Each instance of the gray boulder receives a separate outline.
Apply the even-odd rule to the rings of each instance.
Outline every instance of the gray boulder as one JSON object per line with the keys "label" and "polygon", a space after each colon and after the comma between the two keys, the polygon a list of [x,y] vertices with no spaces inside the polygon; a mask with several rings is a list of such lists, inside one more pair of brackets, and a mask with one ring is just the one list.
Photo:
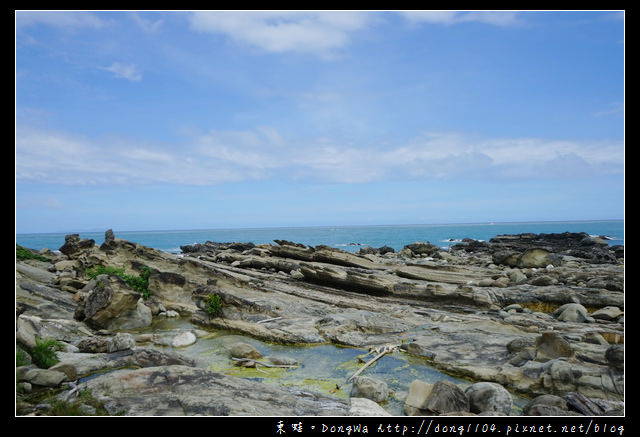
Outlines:
{"label": "gray boulder", "polygon": [[16,341],[24,346],[28,349],[33,349],[36,345],[36,337],[40,335],[40,318],[23,314],[18,317],[16,324]]}
{"label": "gray boulder", "polygon": [[383,381],[374,378],[363,376],[361,376],[354,379],[354,381],[351,393],[351,397],[358,398],[365,398],[370,399],[376,402],[383,402],[388,398],[389,392],[387,384]]}
{"label": "gray boulder", "polygon": [[230,350],[230,357],[236,358],[261,359],[262,355],[256,348],[249,344],[241,342],[242,343],[237,343],[232,346]]}
{"label": "gray boulder", "polygon": [[60,252],[68,256],[69,258],[74,259],[84,250],[92,247],[95,245],[95,241],[92,239],[80,239],[78,234],[70,234],[65,236],[65,241],[64,245],[59,248]]}
{"label": "gray boulder", "polygon": [[28,382],[33,385],[48,387],[56,387],[60,385],[67,377],[65,373],[59,371],[47,369],[30,369],[22,376],[21,380]]}
{"label": "gray boulder", "polygon": [[371,400],[366,398],[362,398],[352,397],[350,400],[350,405],[348,415],[351,416],[392,416],[387,411],[375,402]]}
{"label": "gray boulder", "polygon": [[267,359],[271,364],[276,365],[293,366],[298,365],[298,361],[292,358],[284,356],[271,356],[267,357]]}
{"label": "gray boulder", "polygon": [[95,329],[115,330],[144,328],[151,324],[152,317],[151,310],[142,302],[140,293],[132,290],[122,279],[115,275],[100,275],[83,301],[80,305],[81,310],[75,312],[81,316],[88,325]]}
{"label": "gray boulder", "polygon": [[107,348],[108,353],[119,351],[133,349],[136,345],[135,339],[133,335],[129,333],[118,333],[112,337]]}
{"label": "gray boulder", "polygon": [[543,268],[550,264],[558,264],[558,258],[553,254],[547,250],[539,248],[532,248],[524,251],[520,256],[516,265],[521,268]]}
{"label": "gray boulder", "polygon": [[570,392],[565,395],[564,398],[570,408],[586,416],[599,416],[604,414],[604,410],[598,405],[580,393],[574,392]]}
{"label": "gray boulder", "polygon": [[434,384],[428,397],[424,405],[424,410],[432,414],[441,415],[441,414],[457,412],[469,412],[470,407],[468,398],[464,392],[456,385],[447,381],[441,380]]}
{"label": "gray boulder", "polygon": [[105,235],[104,240],[105,238],[105,243],[109,243],[111,242],[116,238],[112,229],[107,229],[109,230],[105,231]]}
{"label": "gray boulder", "polygon": [[172,339],[171,346],[175,348],[188,346],[196,342],[196,337],[194,333],[190,331],[184,331],[177,335]]}
{"label": "gray boulder", "polygon": [[610,365],[616,369],[620,370],[624,370],[624,346],[620,344],[616,344],[610,346],[605,352],[605,357],[607,361]]}
{"label": "gray boulder", "polygon": [[134,336],[128,333],[118,333],[114,336],[94,336],[83,338],[77,345],[80,352],[93,353],[108,353],[132,349],[136,344]]}
{"label": "gray boulder", "polygon": [[523,408],[524,415],[529,416],[566,416],[577,415],[577,413],[570,412],[566,400],[556,395],[546,394],[537,397],[528,402]]}
{"label": "gray boulder", "polygon": [[593,312],[591,315],[594,319],[609,321],[613,321],[617,319],[625,313],[617,307],[613,306],[607,306],[605,307]]}
{"label": "gray boulder", "polygon": [[579,323],[582,323],[586,322],[591,323],[595,322],[594,318],[589,315],[587,309],[583,306],[577,303],[570,303],[563,305],[554,311],[553,316],[557,318],[559,321]]}
{"label": "gray boulder", "polygon": [[415,416],[424,414],[424,407],[433,387],[433,385],[420,380],[413,380],[409,387],[409,392],[405,401],[403,409],[404,414],[408,416]]}
{"label": "gray boulder", "polygon": [[535,347],[536,343],[536,339],[532,337],[519,337],[510,341],[507,345],[507,349],[510,353],[514,353],[519,352],[523,350]]}
{"label": "gray boulder", "polygon": [[515,267],[518,263],[519,258],[521,253],[514,251],[504,250],[500,250],[492,253],[492,260],[494,264],[499,265],[505,265],[511,267]]}
{"label": "gray boulder", "polygon": [[541,276],[537,276],[530,281],[531,284],[537,286],[548,286],[557,283],[557,280],[547,275],[539,275]]}
{"label": "gray boulder", "polygon": [[542,335],[536,338],[536,353],[535,357],[536,361],[544,362],[561,357],[572,357],[575,353],[573,347],[559,333],[552,331],[542,333]]}
{"label": "gray boulder", "polygon": [[408,249],[415,255],[423,255],[432,256],[441,250],[440,248],[428,242],[416,242],[411,244],[405,245],[403,249]]}
{"label": "gray boulder", "polygon": [[502,415],[510,415],[513,407],[513,402],[511,394],[500,384],[488,382],[480,382],[472,385],[465,390],[465,393],[469,399],[470,411],[474,413],[492,412],[496,412]]}

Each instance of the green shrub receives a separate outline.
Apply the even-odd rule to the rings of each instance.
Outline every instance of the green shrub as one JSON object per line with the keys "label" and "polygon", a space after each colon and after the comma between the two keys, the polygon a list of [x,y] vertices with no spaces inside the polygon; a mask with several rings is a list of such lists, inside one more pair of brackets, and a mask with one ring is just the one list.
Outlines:
{"label": "green shrub", "polygon": [[16,244],[16,259],[21,260],[33,259],[47,262],[51,262],[50,259],[40,255],[34,253],[28,249]]}
{"label": "green shrub", "polygon": [[57,352],[63,349],[64,345],[58,341],[51,339],[44,339],[36,338],[36,346],[31,350],[31,354],[34,365],[35,363],[39,368],[47,369],[59,362]]}
{"label": "green shrub", "polygon": [[98,276],[104,274],[110,275],[111,274],[121,277],[125,275],[124,268],[119,268],[111,266],[106,266],[98,265],[90,269],[86,270],[85,274],[91,279],[95,279]]}
{"label": "green shrub", "polygon": [[[78,393],[77,399],[63,401],[52,396],[50,396],[47,403],[51,405],[51,409],[47,412],[47,415],[54,416],[86,416],[90,415],[101,416],[109,415],[105,409],[103,402],[95,399],[89,389],[86,389]],[[90,413],[82,407],[83,405],[92,407],[95,409],[95,413]]]}
{"label": "green shrub", "polygon": [[211,294],[207,298],[207,311],[210,315],[215,316],[220,315],[222,308],[222,300],[219,295]]}
{"label": "green shrub", "polygon": [[148,280],[152,269],[146,266],[142,267],[140,274],[138,276],[126,274],[123,268],[119,268],[111,266],[103,266],[99,265],[85,271],[85,273],[91,280],[102,274],[112,274],[119,277],[130,287],[141,294],[144,299],[148,299],[150,296],[150,292],[148,288]]}
{"label": "green shrub", "polygon": [[16,367],[24,366],[25,365],[29,364],[28,358],[26,352],[20,349],[16,349]]}
{"label": "green shrub", "polygon": [[132,289],[141,293],[144,299],[148,299],[150,296],[150,292],[148,289],[149,281],[149,277],[152,269],[146,266],[141,269],[140,275],[136,276],[123,274],[121,277]]}

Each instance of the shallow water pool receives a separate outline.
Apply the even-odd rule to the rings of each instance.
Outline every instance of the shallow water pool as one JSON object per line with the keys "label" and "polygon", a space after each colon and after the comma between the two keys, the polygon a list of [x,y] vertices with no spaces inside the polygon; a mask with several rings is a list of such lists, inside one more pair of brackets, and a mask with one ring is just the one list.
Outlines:
{"label": "shallow water pool", "polygon": [[[293,387],[347,400],[353,384],[346,382],[363,364],[375,356],[368,349],[338,346],[330,344],[308,345],[286,345],[269,343],[232,332],[216,330],[204,330],[191,324],[188,320],[180,318],[156,318],[152,326],[144,330],[145,333],[154,333],[158,337],[171,338],[182,331],[191,330],[197,333],[198,339],[194,344],[179,348],[157,345],[153,347],[174,350],[184,355],[197,360],[204,366],[215,371],[234,376],[286,387]],[[386,382],[389,388],[390,395],[387,401],[380,404],[392,415],[403,415],[403,407],[410,383],[416,378],[432,384],[440,380],[446,380],[454,383],[464,390],[471,382],[442,373],[429,365],[426,360],[400,352],[395,352],[382,357],[364,371],[362,375],[376,378]],[[248,368],[235,366],[229,355],[230,347],[239,342],[247,343],[255,347],[265,357],[259,361],[269,362],[266,357],[286,357],[294,360],[299,364],[294,368]],[[527,402],[525,398],[512,394],[514,402],[513,415],[521,414],[521,408]]]}

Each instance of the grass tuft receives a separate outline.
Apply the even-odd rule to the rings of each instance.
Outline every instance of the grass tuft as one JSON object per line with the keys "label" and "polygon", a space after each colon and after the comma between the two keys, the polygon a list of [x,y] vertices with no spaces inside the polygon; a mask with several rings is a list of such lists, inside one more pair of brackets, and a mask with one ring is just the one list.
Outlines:
{"label": "grass tuft", "polygon": [[40,368],[47,369],[60,362],[56,352],[64,349],[64,345],[59,341],[51,339],[44,339],[36,338],[36,345],[31,351],[32,362]]}
{"label": "grass tuft", "polygon": [[220,296],[214,294],[210,294],[207,298],[207,311],[210,315],[215,316],[219,315],[222,310],[222,300]]}
{"label": "grass tuft", "polygon": [[130,287],[134,290],[140,293],[145,300],[149,298],[151,294],[148,288],[149,282],[149,277],[152,269],[144,265],[139,275],[130,275],[125,273],[124,268],[119,268],[111,266],[105,266],[99,265],[85,271],[86,274],[91,280],[102,274],[115,275],[119,277]]}
{"label": "grass tuft", "polygon": [[33,259],[46,262],[51,262],[50,259],[35,253],[28,249],[16,244],[16,259],[21,260]]}

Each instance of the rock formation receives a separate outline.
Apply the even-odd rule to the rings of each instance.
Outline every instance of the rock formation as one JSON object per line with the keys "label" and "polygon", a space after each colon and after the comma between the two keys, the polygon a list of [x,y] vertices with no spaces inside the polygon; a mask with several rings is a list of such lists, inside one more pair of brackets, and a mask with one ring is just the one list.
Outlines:
{"label": "rock formation", "polygon": [[[468,240],[446,252],[426,242],[416,242],[397,252],[383,248],[350,253],[325,246],[312,247],[284,241],[258,246],[248,243],[210,243],[182,246],[183,255],[174,255],[116,238],[109,230],[102,245],[70,235],[51,262],[29,260],[16,262],[17,345],[30,352],[40,337],[58,340],[65,345],[56,374],[45,375],[31,366],[19,371],[19,382],[40,386],[74,383],[104,398],[107,412],[131,415],[298,415],[313,414],[346,415],[378,408],[368,403],[386,397],[384,381],[357,380],[351,403],[323,395],[261,384],[210,371],[179,354],[180,349],[195,342],[195,329],[224,329],[278,344],[335,344],[362,347],[397,344],[399,353],[415,355],[439,370],[477,382],[466,390],[444,381],[432,384],[415,381],[407,390],[404,414],[509,414],[508,390],[530,396],[554,396],[561,401],[530,403],[524,414],[573,414],[621,412],[624,400],[624,252],[586,234],[526,234],[496,237],[487,243]],[[164,343],[178,349],[172,352],[143,347],[131,340],[155,318],[180,315],[193,323],[193,329]],[[122,279],[122,275],[138,276],[148,268],[148,300]],[[124,272],[88,278],[85,273],[97,266],[109,266]],[[79,383],[76,377],[130,365],[140,368],[111,371]],[[263,359],[254,353],[248,360]]]}

